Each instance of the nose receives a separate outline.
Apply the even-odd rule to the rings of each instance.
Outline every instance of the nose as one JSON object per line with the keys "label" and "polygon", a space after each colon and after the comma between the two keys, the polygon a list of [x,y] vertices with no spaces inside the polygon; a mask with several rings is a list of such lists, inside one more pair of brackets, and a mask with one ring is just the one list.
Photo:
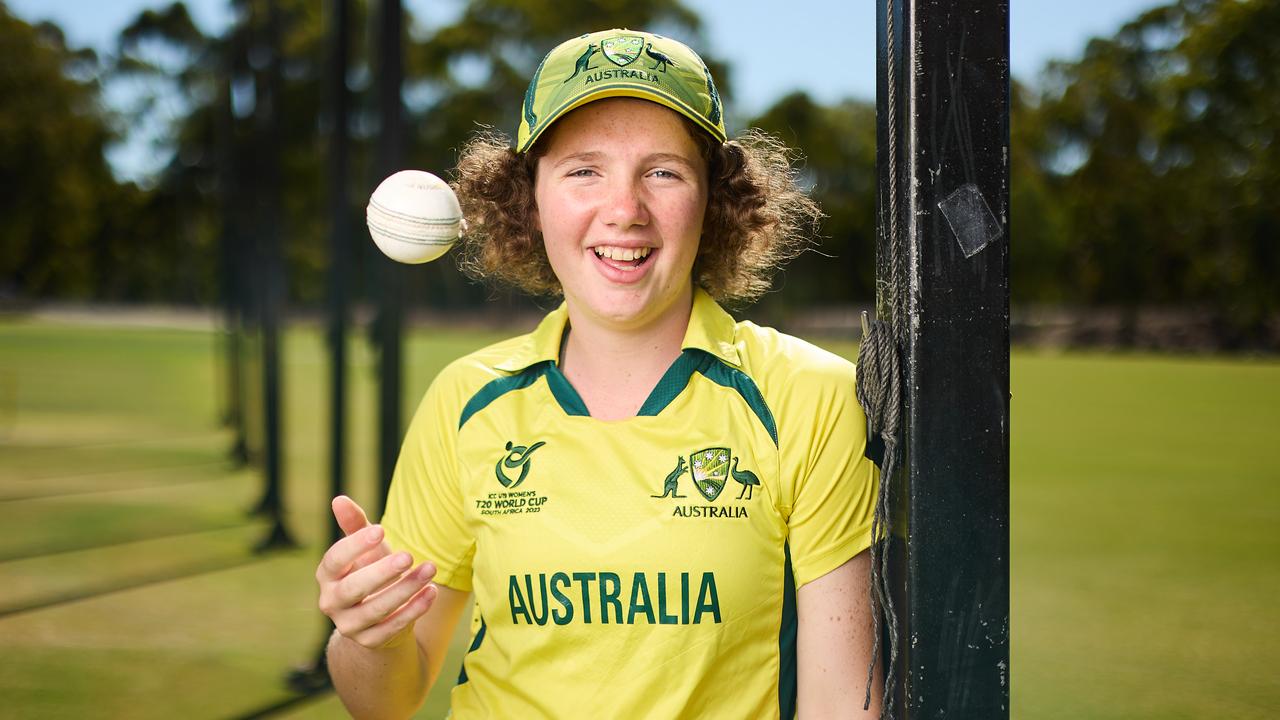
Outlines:
{"label": "nose", "polygon": [[603,218],[608,225],[620,229],[627,229],[634,226],[644,226],[650,221],[643,189],[638,180],[629,178],[615,178],[605,199],[606,205],[603,212]]}

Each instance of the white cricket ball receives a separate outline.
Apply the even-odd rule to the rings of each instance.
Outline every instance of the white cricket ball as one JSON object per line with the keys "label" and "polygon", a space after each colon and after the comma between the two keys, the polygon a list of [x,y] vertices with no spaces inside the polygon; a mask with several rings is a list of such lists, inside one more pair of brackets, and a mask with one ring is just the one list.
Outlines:
{"label": "white cricket ball", "polygon": [[367,209],[367,224],[372,238],[383,253],[397,262],[412,264],[424,263],[439,258],[459,240],[462,215],[458,199],[447,183],[431,173],[415,170],[403,170],[384,179],[372,194]]}

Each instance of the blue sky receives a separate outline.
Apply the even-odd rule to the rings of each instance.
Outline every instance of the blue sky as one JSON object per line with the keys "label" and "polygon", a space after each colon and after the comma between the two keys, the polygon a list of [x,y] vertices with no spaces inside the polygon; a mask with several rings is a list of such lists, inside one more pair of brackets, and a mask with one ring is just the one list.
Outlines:
{"label": "blue sky", "polygon": [[[803,89],[824,103],[851,96],[874,100],[875,76],[875,1],[865,0],[685,0],[704,19],[709,53],[730,61],[734,72],[732,105],[740,116],[753,115],[790,90]],[[1011,0],[1011,64],[1014,77],[1031,82],[1049,59],[1077,57],[1090,37],[1109,34],[1143,11],[1165,3],[1154,0]],[[144,8],[168,6],[164,0],[7,0],[12,12],[27,20],[50,19],[62,26],[72,44],[109,49],[118,31]],[[186,0],[194,18],[206,32],[216,32],[230,20],[227,0]],[[440,23],[456,12],[461,0],[403,0],[424,24]],[[133,147],[113,152],[113,162],[127,175],[135,175],[147,166],[146,148]],[[785,3],[786,12],[777,11]]]}

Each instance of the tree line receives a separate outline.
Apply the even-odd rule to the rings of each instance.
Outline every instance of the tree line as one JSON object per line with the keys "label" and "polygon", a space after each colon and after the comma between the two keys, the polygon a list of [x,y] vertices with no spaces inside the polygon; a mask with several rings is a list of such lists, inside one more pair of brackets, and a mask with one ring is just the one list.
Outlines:
{"label": "tree line", "polygon": [[[328,259],[325,164],[328,136],[326,3],[279,0],[283,61],[278,142],[264,148],[253,107],[262,97],[265,0],[231,0],[235,20],[220,35],[203,34],[181,2],[137,15],[108,54],[70,46],[56,25],[29,23],[0,8],[0,290],[0,300],[70,299],[213,303],[220,290],[218,267],[227,224],[259,195],[253,161],[264,152],[278,153],[289,293],[295,304],[322,300]],[[1280,3],[1257,0],[1180,0],[1137,16],[1111,36],[1092,39],[1079,59],[1054,61],[1032,82],[1013,82],[1011,101],[1011,281],[1013,302],[1121,307],[1182,306],[1211,310],[1244,342],[1280,313],[1280,43]],[[403,165],[441,171],[455,164],[457,148],[480,126],[510,131],[531,69],[551,45],[572,33],[613,26],[654,28],[705,48],[700,16],[677,0],[622,4],[584,0],[472,0],[451,23],[405,36],[405,108],[409,132]],[[765,298],[765,311],[800,305],[866,302],[874,296],[875,103],[856,99],[825,105],[797,92],[738,124],[776,133],[802,154],[801,176],[826,211],[819,247],[791,264],[779,279],[786,291]],[[372,283],[362,210],[369,191],[378,118],[373,89],[372,4],[353,0],[353,58],[346,82],[353,93],[350,237],[366,296]],[[154,121],[156,104],[181,105],[160,149],[171,159],[146,185],[115,178],[104,153],[132,127]],[[415,271],[413,301],[441,308],[471,306],[492,295],[443,262]],[[129,78],[152,91],[124,112],[106,107],[103,88]],[[706,57],[727,98],[733,98],[733,67],[721,58]],[[240,218],[241,230],[252,234],[252,218]]]}

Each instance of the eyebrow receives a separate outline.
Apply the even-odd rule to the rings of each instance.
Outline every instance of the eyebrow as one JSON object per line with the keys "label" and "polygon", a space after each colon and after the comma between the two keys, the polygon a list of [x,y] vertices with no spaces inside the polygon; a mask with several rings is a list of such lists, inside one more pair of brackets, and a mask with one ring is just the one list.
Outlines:
{"label": "eyebrow", "polygon": [[[676,153],[658,152],[649,155],[642,159],[647,162],[657,162],[678,163],[690,169],[696,168],[696,163],[686,156]],[[585,151],[565,156],[554,163],[553,167],[557,167],[574,162],[591,162],[598,161],[604,154],[598,151]]]}
{"label": "eyebrow", "polygon": [[694,169],[698,166],[694,162],[684,155],[673,153],[658,153],[645,157],[645,159],[651,161],[674,162],[684,165],[689,169]]}
{"label": "eyebrow", "polygon": [[558,167],[573,162],[594,161],[600,159],[601,153],[594,151],[585,151],[568,155],[556,161],[552,167]]}

